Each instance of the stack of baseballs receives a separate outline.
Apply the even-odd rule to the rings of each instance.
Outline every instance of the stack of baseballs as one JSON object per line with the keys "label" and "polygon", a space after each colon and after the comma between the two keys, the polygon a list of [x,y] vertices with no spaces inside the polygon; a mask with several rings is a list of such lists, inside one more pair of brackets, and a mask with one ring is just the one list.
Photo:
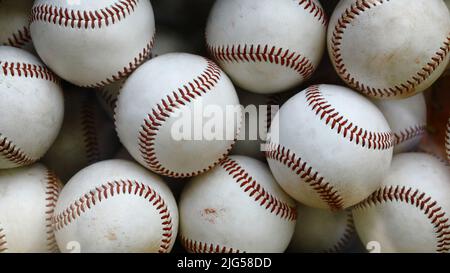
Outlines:
{"label": "stack of baseballs", "polygon": [[[450,160],[450,121],[431,128],[426,124],[433,98],[428,91],[445,73],[450,61],[450,13],[445,0],[349,0],[333,1],[305,0],[216,0],[211,7],[205,1],[189,16],[190,1],[177,0],[172,15],[167,5],[161,5],[161,22],[155,21],[160,11],[153,8],[150,0],[59,1],[49,0],[0,1],[0,252],[157,252],[184,251],[198,253],[326,252],[359,251],[394,252],[450,252],[450,171],[446,159]],[[439,152],[431,152],[423,137],[437,132],[444,136],[434,143]],[[249,117],[246,106],[269,106],[270,111]],[[206,27],[206,43],[188,36],[192,33],[204,32]],[[257,140],[248,138],[251,130],[261,132]],[[207,24],[198,27],[199,17]],[[228,115],[211,118],[217,112]],[[263,120],[256,127],[252,126],[255,120]]]}

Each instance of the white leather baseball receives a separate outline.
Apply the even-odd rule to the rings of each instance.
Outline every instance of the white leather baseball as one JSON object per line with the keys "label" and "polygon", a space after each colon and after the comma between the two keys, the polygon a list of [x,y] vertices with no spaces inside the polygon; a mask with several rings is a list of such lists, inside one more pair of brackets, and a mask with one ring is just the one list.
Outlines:
{"label": "white leather baseball", "polygon": [[294,231],[296,217],[295,202],[285,194],[277,184],[266,165],[258,160],[242,156],[231,156],[214,169],[193,179],[183,190],[180,200],[180,229],[181,241],[186,250],[192,253],[227,253],[248,252],[253,253],[276,252],[285,252]]}
{"label": "white leather baseball", "polygon": [[290,252],[308,253],[339,252],[343,251],[347,247],[355,233],[352,214],[351,210],[344,210],[336,212],[332,212],[327,210],[312,208],[299,204],[297,204],[297,222],[294,234],[289,247]]}
{"label": "white leather baseball", "polygon": [[11,168],[32,164],[43,156],[56,138],[62,123],[64,112],[63,95],[56,76],[48,69],[34,56],[23,50],[7,46],[0,46],[0,107],[2,111],[0,115],[0,169]]}
{"label": "white leather baseball", "polygon": [[[130,76],[121,91],[116,108],[116,127],[122,143],[136,160],[149,169],[159,174],[174,177],[187,177],[194,176],[206,171],[219,163],[229,152],[235,140],[209,140],[202,136],[200,140],[178,139],[173,136],[172,129],[183,113],[196,107],[202,112],[208,105],[225,111],[227,106],[239,106],[239,101],[235,90],[231,82],[215,63],[204,58],[195,55],[180,53],[172,53],[157,57],[146,63]],[[217,130],[233,133],[234,138],[237,134],[239,123],[237,119],[233,121],[227,119],[222,128]],[[201,121],[203,117],[194,113],[192,118]]]}
{"label": "white leather baseball", "polygon": [[425,98],[422,92],[411,97],[399,100],[373,100],[373,101],[385,116],[394,134],[394,153],[401,153],[413,151],[418,146],[421,140],[426,135],[427,117],[427,110]]}
{"label": "white leather baseball", "polygon": [[381,181],[389,168],[393,152],[393,137],[387,121],[377,107],[361,95],[347,88],[333,85],[319,85],[310,87],[292,98],[284,104],[274,119],[269,134],[268,150],[266,154],[270,167],[275,177],[285,191],[299,202],[312,207],[336,210],[347,208],[361,201],[378,188]]}
{"label": "white leather baseball", "polygon": [[341,0],[332,15],[328,30],[328,44],[329,54],[336,70],[342,79],[350,86],[368,96],[379,98],[392,98],[409,97],[428,88],[444,71],[450,59],[450,13],[442,0]]}
{"label": "white leather baseball", "polygon": [[384,180],[381,187],[369,197],[354,208],[353,213],[356,230],[364,244],[372,241],[379,243],[381,252],[442,252],[446,253],[450,252],[450,229],[449,225],[450,205],[450,169],[432,155],[416,153],[395,155],[389,174]]}
{"label": "white leather baseball", "polygon": [[7,170],[0,170],[0,253],[4,252],[15,253],[37,253],[56,252],[58,251],[52,226],[52,218],[57,199],[61,188],[61,184],[57,177],[43,165],[36,164],[32,166]]}
{"label": "white leather baseball", "polygon": [[124,78],[150,57],[155,29],[155,25],[152,7],[149,0],[108,0],[98,1],[80,0],[78,4],[74,5],[71,0],[36,0],[33,7],[30,26],[31,34],[36,49],[43,61],[57,74],[62,78],[76,85],[87,87],[100,87]]}
{"label": "white leather baseball", "polygon": [[177,235],[178,225],[178,211],[175,199],[166,184],[157,176],[149,172],[137,164],[122,160],[111,160],[97,163],[86,168],[73,177],[61,192],[60,196],[55,209],[54,226],[56,239],[61,252],[68,252],[67,246],[72,242],[78,242],[81,252],[85,253],[94,252],[139,252],[166,253],[171,251]]}
{"label": "white leather baseball", "polygon": [[62,128],[57,138],[44,157],[43,162],[59,176],[64,183],[69,181],[72,176],[85,167],[99,161],[113,158],[119,147],[119,143],[113,122],[108,117],[97,102],[93,91],[75,87],[69,87],[64,91],[65,99],[65,114]]}
{"label": "white leather baseball", "polygon": [[217,0],[210,13],[206,31],[207,46],[209,52],[233,80],[238,85],[244,89],[258,93],[275,93],[284,91],[301,83],[312,75],[321,60],[325,46],[327,18],[318,0]]}
{"label": "white leather baseball", "polygon": [[26,49],[32,49],[33,47],[29,28],[29,24],[31,9],[33,5],[34,0],[23,0],[19,1],[13,0],[0,0],[0,45],[4,45],[16,47]]}

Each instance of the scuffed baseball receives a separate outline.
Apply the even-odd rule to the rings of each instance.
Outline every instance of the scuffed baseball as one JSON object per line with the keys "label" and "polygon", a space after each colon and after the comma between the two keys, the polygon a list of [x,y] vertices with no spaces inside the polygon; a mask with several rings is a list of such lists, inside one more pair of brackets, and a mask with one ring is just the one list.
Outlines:
{"label": "scuffed baseball", "polygon": [[297,222],[294,234],[289,247],[290,252],[308,253],[339,252],[343,251],[348,245],[355,234],[352,214],[351,210],[344,210],[336,212],[332,212],[327,210],[312,208],[299,204],[297,204]]}
{"label": "scuffed baseball", "polygon": [[85,167],[99,161],[113,158],[119,147],[119,143],[113,122],[108,117],[97,102],[93,91],[71,86],[64,91],[65,99],[65,114],[62,128],[56,140],[44,157],[43,162],[51,169],[57,173],[64,183],[69,181],[72,176]]}
{"label": "scuffed baseball", "polygon": [[32,166],[7,170],[0,170],[0,253],[45,253],[58,251],[52,226],[52,218],[60,190],[62,186],[58,178],[42,164],[36,164]]}
{"label": "scuffed baseball", "polygon": [[450,59],[450,13],[442,0],[397,0],[391,1],[377,0],[371,1],[349,0],[341,0],[334,11],[328,29],[328,50],[333,64],[341,78],[350,86],[371,97],[388,99],[409,97],[430,87],[446,69]]}
{"label": "scuffed baseball", "polygon": [[379,244],[381,252],[386,253],[394,252],[398,253],[413,252],[449,252],[450,240],[449,216],[450,210],[450,169],[432,155],[417,153],[395,155],[389,174],[384,180],[380,188],[353,209],[353,213],[356,230],[364,244],[375,242]]}
{"label": "scuffed baseball", "polygon": [[178,227],[178,211],[175,199],[166,184],[157,176],[149,172],[137,164],[122,160],[111,160],[97,163],[84,169],[71,179],[61,192],[55,211],[54,227],[57,244],[62,252],[69,252],[68,248],[74,241],[78,244],[80,253],[98,252],[118,252],[135,253],[140,252],[165,253],[170,252],[176,239]]}
{"label": "scuffed baseball", "polygon": [[[191,177],[207,171],[219,163],[229,152],[237,134],[240,118],[223,120],[221,127],[216,127],[223,139],[210,139],[202,133],[205,125],[209,119],[203,116],[203,111],[207,111],[207,107],[213,107],[226,113],[227,108],[231,107],[240,110],[238,97],[232,83],[216,64],[211,61],[199,56],[182,53],[170,53],[153,59],[142,66],[127,80],[121,91],[117,104],[115,116],[116,120],[116,127],[120,140],[130,153],[134,159],[147,168],[161,175],[173,177]],[[186,139],[182,136],[174,136],[178,131],[178,123],[182,123],[186,116],[192,117],[202,128],[195,128],[189,125],[185,130],[193,130],[189,134],[190,139]],[[194,139],[194,134],[201,133],[200,139]],[[225,137],[229,133],[232,139]],[[199,115],[194,109],[199,109]]]}
{"label": "scuffed baseball", "polygon": [[1,111],[0,118],[0,169],[13,168],[32,164],[41,158],[48,150],[56,138],[62,124],[64,112],[64,104],[62,91],[57,77],[34,56],[24,50],[7,46],[0,46],[0,107]]}
{"label": "scuffed baseball", "polygon": [[197,253],[229,253],[246,252],[253,253],[276,252],[284,252],[288,245],[294,231],[296,217],[295,204],[281,189],[277,184],[266,165],[258,160],[242,156],[231,156],[214,169],[193,179],[183,190],[180,200],[180,232],[182,244],[187,251]]}
{"label": "scuffed baseball", "polygon": [[395,144],[394,149],[394,153],[400,153],[409,152],[415,149],[419,144],[421,140],[426,134],[427,118],[427,109],[424,94],[420,93],[416,95],[405,99],[397,100],[372,100],[374,102],[385,116],[393,132]]}
{"label": "scuffed baseball", "polygon": [[269,146],[266,154],[272,173],[283,189],[291,196],[299,202],[312,207],[336,210],[344,209],[356,204],[364,199],[377,189],[389,168],[393,153],[393,139],[390,127],[380,110],[366,98],[347,88],[333,85],[318,85],[312,86],[296,95],[284,104],[273,121],[268,138]]}
{"label": "scuffed baseball", "polygon": [[322,57],[325,46],[327,18],[318,0],[299,1],[293,0],[220,0],[215,3],[209,16],[206,31],[207,45],[209,52],[236,84],[242,88],[257,93],[276,93],[285,91],[301,83],[310,77],[317,67]]}
{"label": "scuffed baseball", "polygon": [[75,6],[72,1],[44,0],[36,0],[33,6],[30,26],[31,34],[36,50],[44,62],[57,74],[62,78],[76,85],[86,87],[100,87],[126,77],[151,56],[155,26],[153,11],[149,0],[111,0],[97,1],[81,0]]}
{"label": "scuffed baseball", "polygon": [[0,45],[11,46],[24,49],[31,51],[33,50],[33,46],[29,26],[30,15],[34,0],[23,0],[19,1],[13,0],[2,0],[0,3]]}

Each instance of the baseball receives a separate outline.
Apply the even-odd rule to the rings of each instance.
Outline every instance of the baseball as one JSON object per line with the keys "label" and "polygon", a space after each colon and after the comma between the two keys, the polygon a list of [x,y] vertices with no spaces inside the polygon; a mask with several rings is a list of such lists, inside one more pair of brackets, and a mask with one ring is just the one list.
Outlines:
{"label": "baseball", "polygon": [[318,0],[218,0],[213,7],[207,24],[206,35],[208,51],[237,85],[246,90],[258,93],[275,93],[285,91],[300,84],[311,76],[317,67],[322,57],[326,41],[326,34],[327,18]]}
{"label": "baseball", "polygon": [[67,182],[72,176],[85,167],[99,161],[112,158],[117,151],[119,146],[119,142],[115,130],[114,124],[103,110],[98,104],[92,90],[87,90],[75,87],[69,87],[64,91],[65,99],[65,114],[63,124],[60,132],[57,138],[44,157],[43,162],[57,174],[63,182]]}
{"label": "baseball", "polygon": [[388,99],[409,97],[430,87],[444,71],[450,59],[450,13],[442,0],[393,0],[389,1],[379,0],[364,1],[350,0],[341,0],[332,15],[328,30],[328,48],[330,57],[337,72],[348,85],[366,95],[371,97]]}
{"label": "baseball", "polygon": [[0,46],[0,108],[2,112],[0,116],[0,169],[12,168],[31,164],[40,159],[50,147],[56,138],[62,124],[64,112],[63,95],[57,77],[34,56],[23,50],[7,46]]}
{"label": "baseball", "polygon": [[[182,135],[178,137],[177,125],[180,120],[185,120],[189,117],[187,128],[179,129],[184,132],[190,129],[192,123],[203,122],[205,117],[196,114],[198,110],[202,112],[209,107],[225,112],[229,105],[240,110],[237,94],[231,82],[218,66],[211,61],[195,55],[180,53],[173,53],[160,56],[144,64],[127,80],[118,99],[115,116],[116,120],[116,127],[120,140],[136,161],[151,170],[162,175],[181,178],[194,176],[209,170],[220,162],[230,151],[235,139],[239,125],[240,116],[235,119],[221,119],[222,126],[215,129],[224,139],[209,139],[209,136],[190,137],[205,128],[194,129],[186,138]],[[231,134],[231,139],[225,138],[225,134]]]}
{"label": "baseball", "polygon": [[343,251],[349,244],[355,233],[352,214],[351,210],[344,210],[336,212],[332,212],[327,210],[312,208],[299,204],[297,206],[297,222],[294,234],[289,247],[289,252],[312,253],[331,253]]}
{"label": "baseball", "polygon": [[167,186],[160,178],[134,163],[122,160],[111,160],[94,164],[84,169],[74,176],[63,189],[56,205],[53,223],[57,244],[62,252],[68,252],[67,246],[72,242],[78,242],[81,252],[85,253],[94,252],[142,252],[163,253],[170,252],[176,239],[178,227],[178,211],[175,199]]}
{"label": "baseball", "polygon": [[0,3],[0,45],[4,45],[9,46],[31,50],[33,47],[29,27],[30,11],[33,4],[33,0],[23,0],[19,1],[13,0],[2,0]]}
{"label": "baseball", "polygon": [[385,116],[394,134],[394,153],[410,152],[416,148],[426,133],[427,121],[427,109],[424,95],[420,93],[416,95],[405,99],[397,100],[372,100],[374,102]]}
{"label": "baseball", "polygon": [[292,98],[284,104],[273,121],[268,138],[268,150],[266,154],[272,173],[283,189],[291,196],[301,203],[312,207],[336,210],[347,208],[360,202],[378,188],[379,184],[390,167],[393,151],[393,139],[390,127],[379,109],[367,99],[351,90],[344,87],[329,85],[319,85],[310,87]]}
{"label": "baseball", "polygon": [[38,0],[33,4],[30,27],[35,48],[42,59],[52,70],[62,78],[76,85],[86,87],[100,87],[124,78],[150,57],[155,29],[155,25],[152,7],[149,0],[112,0],[96,1],[80,0],[78,5],[73,5],[70,0],[63,1],[49,0]]}
{"label": "baseball", "polygon": [[380,252],[435,252],[448,253],[450,248],[450,230],[449,225],[450,203],[450,169],[437,159],[431,155],[415,153],[395,155],[389,174],[383,181],[382,186],[369,197],[353,209],[354,220],[356,229],[364,244],[372,241],[380,243]]}
{"label": "baseball", "polygon": [[294,231],[296,217],[295,204],[281,189],[277,184],[266,165],[258,160],[242,156],[231,156],[214,169],[193,179],[185,188],[182,193],[179,204],[180,210],[180,236],[183,245],[188,252],[195,253],[229,253],[248,252],[252,253],[275,252],[284,252],[288,245]]}
{"label": "baseball", "polygon": [[45,253],[58,251],[52,226],[52,218],[57,199],[62,186],[58,179],[54,174],[41,164],[36,164],[32,166],[7,170],[0,170],[0,253]]}

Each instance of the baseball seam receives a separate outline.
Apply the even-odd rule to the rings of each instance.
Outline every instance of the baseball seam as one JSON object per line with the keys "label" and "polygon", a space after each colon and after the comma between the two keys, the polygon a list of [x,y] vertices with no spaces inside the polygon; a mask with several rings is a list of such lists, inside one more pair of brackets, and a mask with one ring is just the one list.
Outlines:
{"label": "baseball seam", "polygon": [[[281,47],[266,45],[268,44],[249,44],[223,45],[215,46],[207,43],[207,49],[210,55],[215,59],[222,62],[266,62],[282,66],[293,70],[299,74],[304,79],[309,79],[315,70],[313,63],[305,56],[292,50]],[[303,9],[314,16],[322,25],[326,26],[328,21],[324,10],[312,0],[300,0],[299,4]]]}
{"label": "baseball seam", "polygon": [[232,177],[242,190],[246,193],[252,198],[262,207],[269,211],[270,213],[280,217],[281,218],[290,221],[295,221],[297,217],[296,208],[282,201],[275,197],[271,194],[260,184],[237,162],[231,158],[227,158],[220,164],[223,169]]}
{"label": "baseball seam", "polygon": [[17,165],[21,166],[28,165],[36,161],[24,153],[21,149],[17,147],[10,141],[0,133],[0,155],[6,159],[7,160]]}
{"label": "baseball seam", "polygon": [[80,116],[84,145],[85,153],[87,161],[90,164],[97,162],[100,158],[100,152],[99,143],[97,137],[96,115],[94,107],[95,107],[93,100],[94,99],[89,93],[84,99],[80,111]]}
{"label": "baseball seam", "polygon": [[429,219],[435,230],[435,234],[438,242],[436,248],[436,252],[446,252],[450,251],[450,225],[449,220],[445,212],[431,196],[427,196],[427,194],[418,190],[419,189],[408,188],[404,186],[390,186],[388,187],[384,187],[378,190],[361,203],[355,206],[355,210],[362,210],[371,208],[373,206],[388,202],[401,202],[412,205],[419,209]]}
{"label": "baseball seam", "polygon": [[8,45],[13,47],[22,48],[31,42],[32,40],[29,28],[26,26],[22,27],[24,28],[18,30],[14,33],[11,34],[7,41],[4,45]]}
{"label": "baseball seam", "polygon": [[328,21],[327,15],[323,9],[313,1],[311,0],[300,0],[299,3],[300,7],[301,6],[307,11],[311,14],[319,21],[325,26],[327,25]]}
{"label": "baseball seam", "polygon": [[39,21],[60,25],[65,27],[90,29],[100,28],[115,24],[123,20],[134,11],[140,0],[121,0],[107,7],[101,9],[88,11],[86,10],[76,10],[58,7],[45,4],[36,5],[32,8],[31,17],[31,23]]}
{"label": "baseball seam", "polygon": [[450,162],[450,118],[447,124],[446,133],[445,144],[447,157],[449,164]]}
{"label": "baseball seam", "polygon": [[60,213],[54,216],[53,221],[52,220],[54,229],[57,232],[68,226],[78,218],[98,204],[119,195],[133,195],[144,198],[146,200],[156,209],[160,216],[161,222],[161,232],[162,230],[161,240],[159,248],[159,253],[168,253],[173,237],[173,229],[172,216],[166,203],[162,196],[149,186],[136,181],[126,180],[115,180],[99,186],[82,196],[71,204],[64,210]]}
{"label": "baseball seam", "polygon": [[394,133],[394,145],[398,145],[415,138],[419,138],[423,136],[425,134],[426,130],[426,125],[415,125]]}
{"label": "baseball seam", "polygon": [[6,252],[8,251],[6,235],[4,232],[4,230],[1,226],[0,224],[0,253]]}
{"label": "baseball seam", "polygon": [[227,62],[267,62],[283,66],[292,69],[302,76],[303,80],[309,78],[313,73],[315,69],[311,61],[304,56],[288,49],[278,48],[274,46],[270,47],[269,45],[239,45],[213,46],[208,44],[207,48],[211,56],[218,61]]}
{"label": "baseball seam", "polygon": [[151,56],[151,51],[153,47],[155,39],[154,34],[151,40],[137,57],[130,61],[128,65],[123,67],[122,70],[102,81],[94,84],[83,86],[81,87],[90,88],[100,88],[105,86],[116,82],[126,78],[134,71],[143,63],[148,60]]}
{"label": "baseball seam", "polygon": [[325,251],[327,253],[336,253],[342,251],[348,244],[352,238],[352,237],[355,232],[355,228],[352,213],[352,211],[348,209],[347,214],[346,227],[341,237],[336,244],[332,247]]}
{"label": "baseball seam", "polygon": [[[138,4],[139,0],[120,0],[108,7],[102,9],[90,11],[70,10],[66,8],[64,9],[44,4],[34,6],[32,10],[31,23],[41,21],[57,25],[64,27],[68,27],[80,29],[98,28],[107,27],[123,20],[134,11]],[[80,87],[91,88],[99,88],[128,77],[134,70],[151,57],[151,50],[154,44],[154,34],[150,41],[142,50],[138,55],[119,71],[108,78],[96,83],[82,86]]]}
{"label": "baseball seam", "polygon": [[321,200],[327,204],[331,210],[342,210],[344,201],[339,192],[316,171],[306,162],[300,157],[288,149],[278,144],[273,143],[269,143],[269,148],[266,154],[267,158],[281,163],[293,171],[296,175],[300,177],[302,182],[303,182],[309,186],[319,195]]}
{"label": "baseball seam", "polygon": [[46,180],[47,178],[46,193],[46,209],[47,209],[45,213],[47,241],[47,247],[50,252],[57,252],[58,248],[52,223],[52,218],[54,214],[57,200],[61,189],[61,185],[58,179],[53,172],[48,170]]}
{"label": "baseball seam", "polygon": [[146,163],[147,167],[157,173],[172,177],[186,177],[195,176],[211,169],[224,159],[232,148],[232,144],[224,155],[210,166],[204,169],[190,173],[181,173],[170,170],[161,164],[157,156],[155,149],[155,141],[160,128],[175,110],[187,105],[196,99],[211,91],[220,80],[221,76],[221,70],[211,61],[207,60],[207,66],[202,74],[171,93],[154,106],[141,127],[138,141],[141,155]]}
{"label": "baseball seam", "polygon": [[447,36],[443,44],[425,65],[409,79],[404,82],[388,88],[380,88],[372,87],[360,82],[349,72],[342,55],[341,48],[343,41],[343,37],[348,26],[352,24],[353,20],[366,11],[372,8],[383,4],[391,0],[358,0],[347,9],[346,9],[338,20],[331,36],[331,58],[332,58],[338,73],[345,82],[352,87],[363,92],[367,95],[383,97],[389,97],[407,94],[412,92],[430,76],[445,59],[450,51],[450,36]]}
{"label": "baseball seam", "polygon": [[328,102],[320,91],[320,87],[317,85],[308,88],[306,92],[306,97],[308,104],[315,113],[326,125],[331,127],[332,130],[336,130],[338,134],[342,135],[346,139],[368,149],[381,150],[386,150],[392,148],[394,144],[394,141],[392,132],[374,132],[366,130],[350,121],[350,120],[342,115]]}
{"label": "baseball seam", "polygon": [[40,65],[17,62],[0,61],[0,66],[2,70],[4,76],[32,78],[41,79],[53,82],[57,84],[60,83],[58,79],[49,69],[45,67]]}
{"label": "baseball seam", "polygon": [[183,236],[181,236],[181,242],[183,246],[188,252],[193,253],[245,253],[245,251],[240,251],[240,250],[223,246],[212,244],[201,242],[189,239]]}

